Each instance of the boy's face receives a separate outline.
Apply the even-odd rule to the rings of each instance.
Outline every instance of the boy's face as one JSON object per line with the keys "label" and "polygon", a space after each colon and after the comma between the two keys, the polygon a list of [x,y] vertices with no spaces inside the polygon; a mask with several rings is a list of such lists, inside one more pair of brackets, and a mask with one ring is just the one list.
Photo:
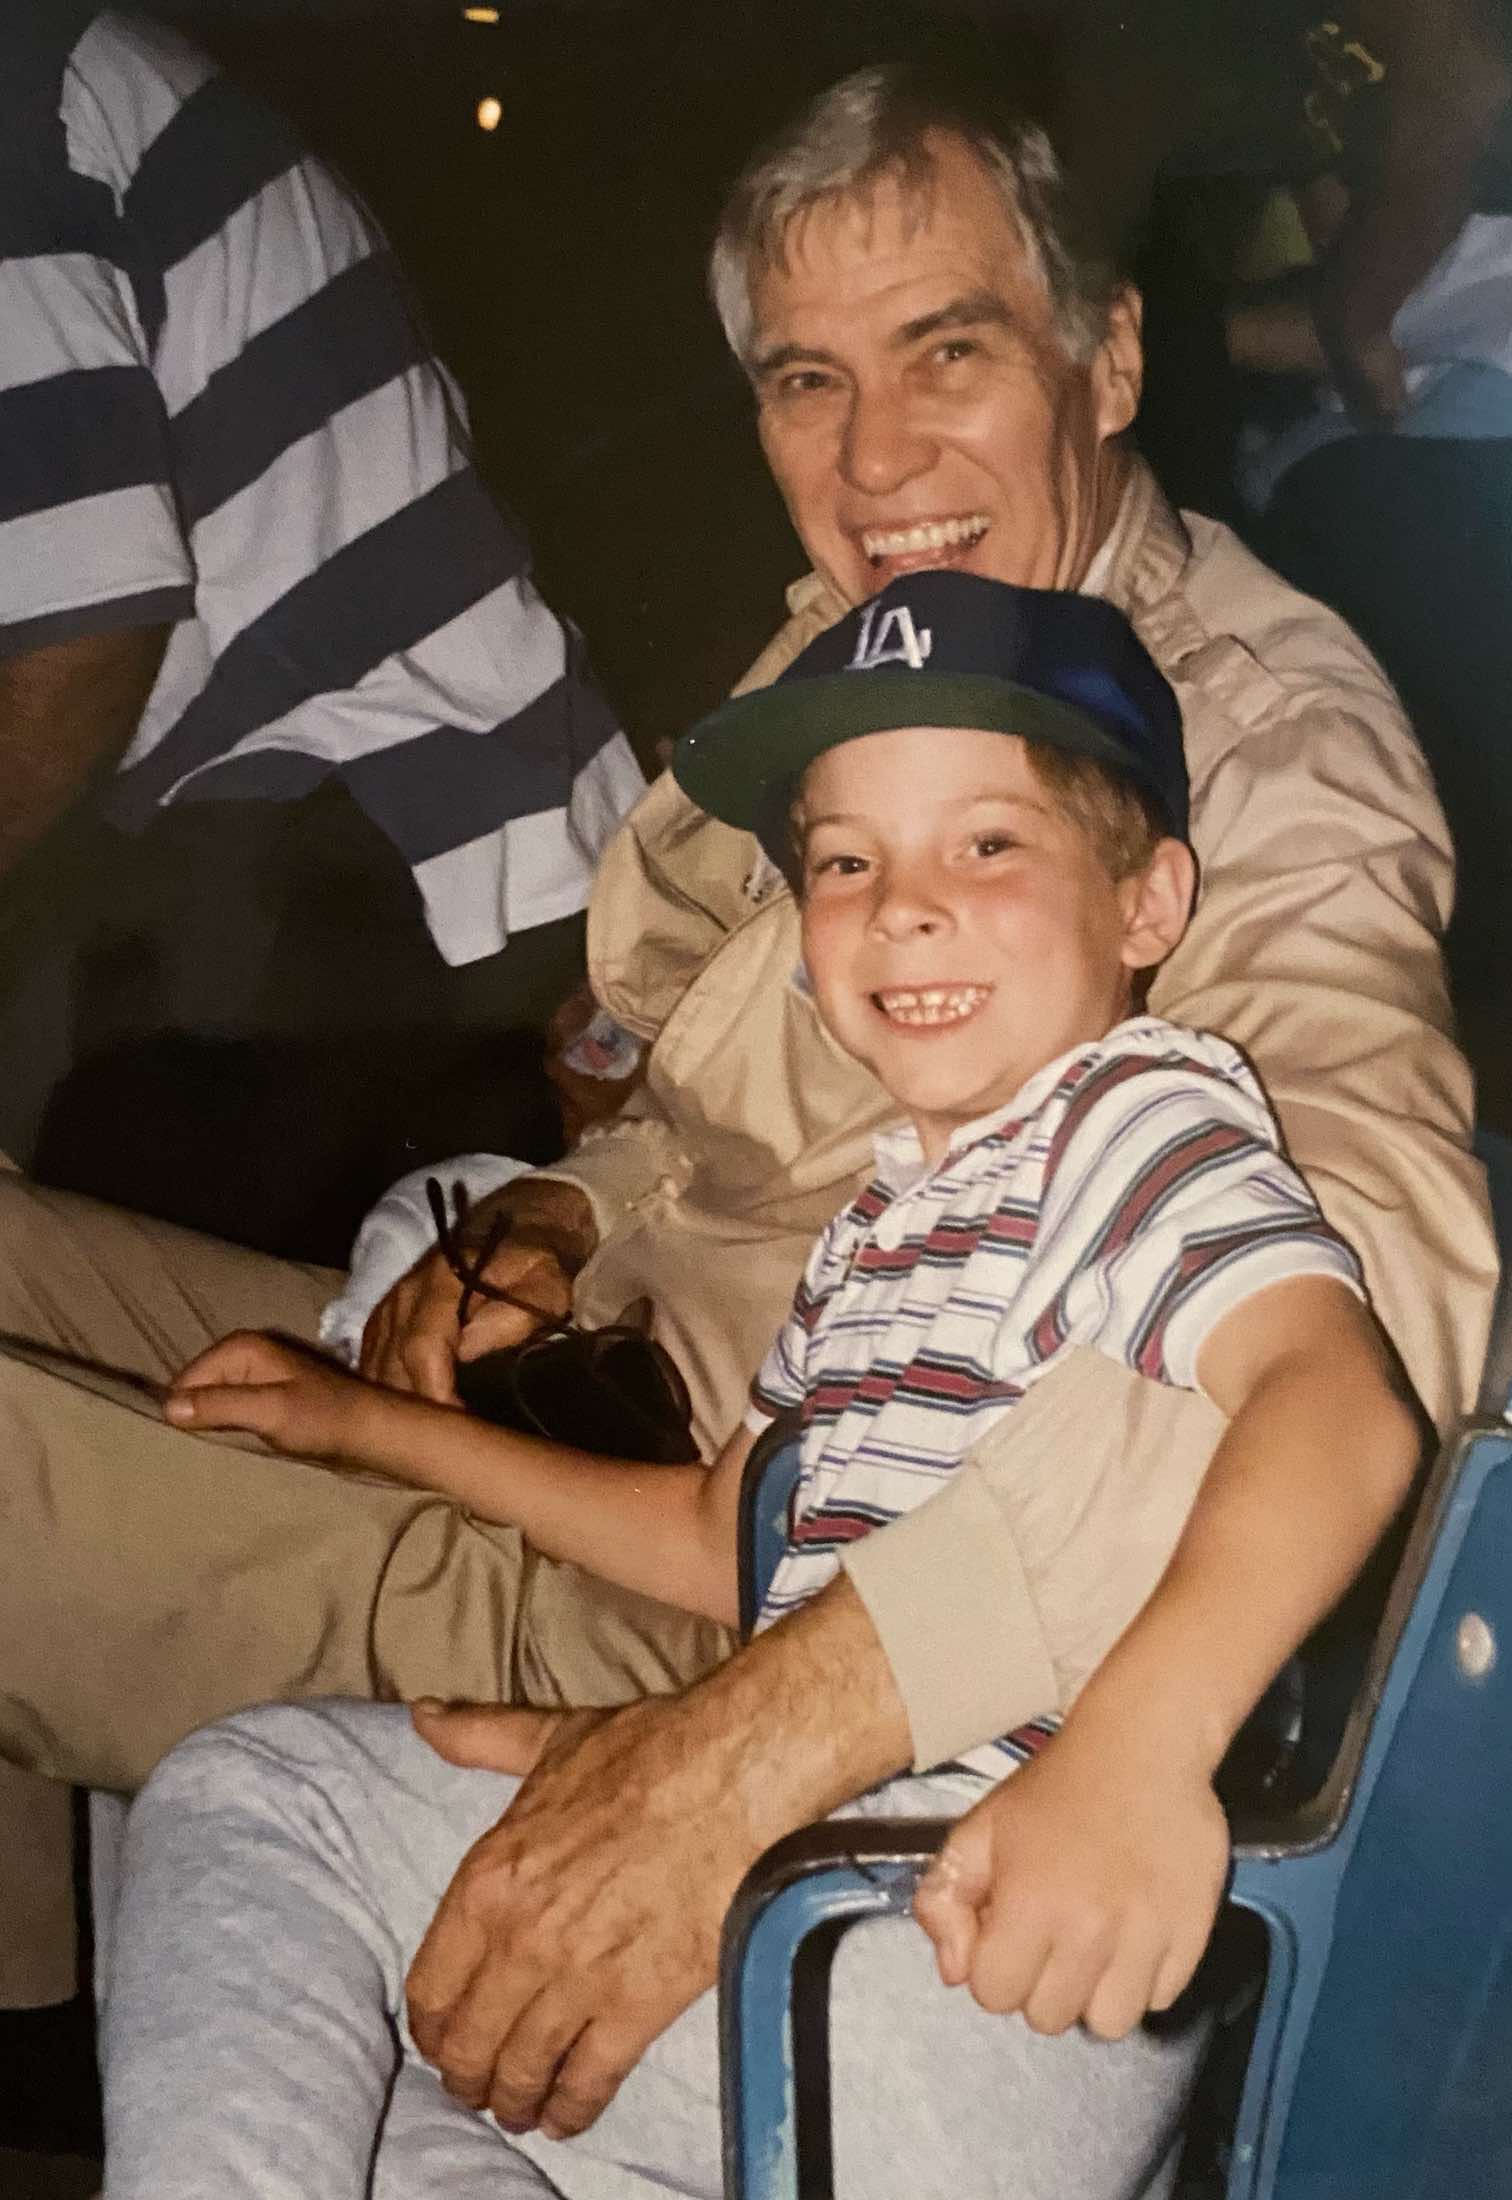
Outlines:
{"label": "boy's face", "polygon": [[939,1162],[953,1130],[1007,1103],[1033,1073],[1067,1049],[1103,1035],[1129,1011],[1131,974],[1168,954],[1186,924],[1194,876],[1190,852],[1176,840],[1161,840],[1147,869],[1115,881],[1087,830],[1072,821],[1037,780],[1024,741],[992,732],[915,728],[864,736],[824,754],[807,770],[801,794],[804,955],[820,1011],[837,1042],[868,1067],[914,1121],[931,1164]]}

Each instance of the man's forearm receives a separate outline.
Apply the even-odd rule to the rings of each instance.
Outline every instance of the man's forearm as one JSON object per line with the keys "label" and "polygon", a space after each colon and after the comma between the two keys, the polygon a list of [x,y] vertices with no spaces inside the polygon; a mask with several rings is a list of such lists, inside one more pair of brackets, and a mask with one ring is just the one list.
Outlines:
{"label": "man's forearm", "polygon": [[887,1659],[860,1598],[842,1576],[811,1602],[753,1640],[685,1693],[672,1706],[681,1730],[677,1752],[685,1765],[695,1765],[712,1800],[726,1796],[742,1811],[750,1834],[750,1861],[782,1836],[817,1819],[908,1766],[912,1756],[909,1726]]}
{"label": "man's forearm", "polygon": [[161,661],[167,629],[151,627],[78,638],[0,659],[0,876],[11,869],[39,842],[97,776],[114,765],[132,739]]}

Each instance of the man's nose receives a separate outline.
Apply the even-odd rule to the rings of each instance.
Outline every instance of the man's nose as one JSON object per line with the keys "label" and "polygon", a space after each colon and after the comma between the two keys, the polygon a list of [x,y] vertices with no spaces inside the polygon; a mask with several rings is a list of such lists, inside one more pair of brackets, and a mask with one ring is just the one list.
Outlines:
{"label": "man's nose", "polygon": [[857,389],[852,395],[841,449],[841,471],[849,484],[871,495],[886,495],[930,469],[938,455],[935,440],[918,429],[906,394],[891,388]]}

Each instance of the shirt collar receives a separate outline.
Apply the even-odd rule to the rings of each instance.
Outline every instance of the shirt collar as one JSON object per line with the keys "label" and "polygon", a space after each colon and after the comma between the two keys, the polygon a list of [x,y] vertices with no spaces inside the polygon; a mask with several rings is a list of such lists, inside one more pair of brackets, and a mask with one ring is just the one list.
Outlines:
{"label": "shirt collar", "polygon": [[1140,1035],[1153,1020],[1141,1015],[1119,1023],[1100,1039],[1078,1043],[1034,1072],[1007,1103],[957,1128],[950,1137],[944,1158],[934,1172],[928,1168],[919,1135],[912,1122],[901,1122],[882,1128],[873,1137],[877,1179],[894,1198],[905,1196],[977,1144],[1038,1113],[1073,1062],[1111,1047],[1115,1041]]}

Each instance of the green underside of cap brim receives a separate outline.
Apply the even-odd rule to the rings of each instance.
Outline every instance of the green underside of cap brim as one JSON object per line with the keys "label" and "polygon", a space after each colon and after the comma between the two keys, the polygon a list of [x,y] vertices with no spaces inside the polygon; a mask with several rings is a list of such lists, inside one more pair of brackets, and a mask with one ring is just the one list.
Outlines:
{"label": "green underside of cap brim", "polygon": [[708,814],[737,828],[758,833],[768,825],[783,790],[794,791],[806,767],[826,751],[866,735],[915,727],[945,727],[1019,735],[1092,758],[1149,785],[1136,760],[1091,717],[1070,704],[990,675],[842,672],[789,685],[777,685],[729,700],[678,743],[672,768],[679,785]]}

